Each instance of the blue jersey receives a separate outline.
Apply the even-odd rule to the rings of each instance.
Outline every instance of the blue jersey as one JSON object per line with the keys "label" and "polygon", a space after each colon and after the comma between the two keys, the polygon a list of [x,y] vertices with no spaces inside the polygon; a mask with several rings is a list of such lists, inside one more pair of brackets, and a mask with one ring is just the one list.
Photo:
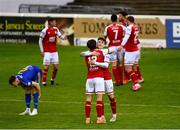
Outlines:
{"label": "blue jersey", "polygon": [[32,81],[37,82],[38,82],[38,78],[40,74],[40,78],[42,76],[42,72],[40,68],[36,66],[28,65],[30,66],[27,66],[21,70],[20,70],[16,76],[16,78],[18,78],[22,84],[26,86],[30,86],[32,85]]}

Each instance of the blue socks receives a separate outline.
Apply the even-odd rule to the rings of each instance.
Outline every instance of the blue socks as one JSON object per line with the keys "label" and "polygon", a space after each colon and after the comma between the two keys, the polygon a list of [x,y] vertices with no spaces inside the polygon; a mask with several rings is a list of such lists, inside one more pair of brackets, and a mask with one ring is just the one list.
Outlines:
{"label": "blue socks", "polygon": [[35,93],[33,94],[34,100],[34,108],[37,109],[38,107],[38,103],[39,93]]}
{"label": "blue socks", "polygon": [[26,107],[29,108],[30,108],[31,96],[31,94],[25,94]]}
{"label": "blue socks", "polygon": [[[33,95],[34,99],[34,108],[37,109],[38,107],[38,102],[39,94],[38,93],[34,93]],[[25,94],[26,107],[29,108],[30,108],[31,96],[31,94]]]}

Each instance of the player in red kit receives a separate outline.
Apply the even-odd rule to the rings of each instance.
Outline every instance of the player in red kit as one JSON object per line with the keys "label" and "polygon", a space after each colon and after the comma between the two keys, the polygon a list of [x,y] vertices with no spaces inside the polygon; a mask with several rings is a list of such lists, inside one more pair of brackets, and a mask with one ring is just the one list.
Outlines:
{"label": "player in red kit", "polygon": [[[119,18],[119,23],[124,26],[125,29],[128,25],[127,26],[127,21],[128,13],[124,11],[120,11],[118,14]],[[124,75],[123,80],[123,84],[125,84],[129,82],[130,81],[130,77],[129,76],[126,72],[124,66],[124,54],[123,57],[122,64],[120,64],[123,69],[123,73]]]}
{"label": "player in red kit", "polygon": [[[112,112],[112,119],[111,117],[110,122],[115,122],[116,120],[116,98],[114,94],[114,88],[112,80],[111,74],[109,70],[109,68],[104,68],[104,79],[105,87],[105,91],[108,96],[109,99]],[[98,49],[102,50],[105,58],[104,57],[104,62],[108,63],[109,65],[110,59],[110,55],[107,53],[110,53],[111,50],[106,49],[102,49],[105,47],[106,41],[104,38],[100,37],[99,36],[97,43],[97,45]],[[104,113],[103,112],[103,116],[101,116],[105,119]],[[104,112],[104,110],[102,111]]]}
{"label": "player in red kit", "polygon": [[[138,63],[140,59],[141,55],[139,55],[139,57],[136,61],[134,66],[133,67],[134,70],[138,78],[138,82],[140,83],[144,82],[144,78],[143,78],[140,70],[139,63]],[[140,41],[138,37],[139,29],[137,24],[133,23],[135,28],[136,33],[135,42],[137,45],[140,52],[141,52],[141,48]]]}
{"label": "player in red kit", "polygon": [[86,101],[85,105],[86,119],[86,124],[89,124],[90,122],[90,115],[91,107],[92,97],[94,93],[96,94],[97,98],[96,107],[97,115],[97,119],[96,123],[99,124],[105,123],[106,122],[102,119],[103,107],[103,102],[102,98],[104,93],[105,93],[104,79],[104,73],[103,68],[107,68],[108,67],[108,63],[104,63],[104,56],[102,51],[98,50],[96,50],[96,41],[94,40],[90,40],[87,42],[87,46],[91,52],[95,51],[96,52],[100,54],[97,56],[89,56],[85,57],[86,63],[88,68],[88,72],[86,84]]}
{"label": "player in red kit", "polygon": [[43,29],[40,34],[39,43],[40,50],[43,57],[43,63],[44,67],[42,75],[42,82],[43,86],[46,86],[46,82],[47,74],[49,67],[50,64],[53,64],[53,70],[51,78],[51,85],[54,85],[54,82],[58,69],[59,60],[57,47],[56,42],[56,38],[59,37],[62,39],[66,39],[66,37],[61,34],[59,30],[56,26],[56,20],[54,18],[50,18],[48,21],[48,26]]}
{"label": "player in red kit", "polygon": [[[111,74],[108,68],[105,68],[103,69],[104,73],[104,77],[105,91],[108,96],[109,99],[112,112],[112,119],[111,117],[110,122],[115,122],[116,120],[116,99],[114,93],[114,88],[112,80]],[[105,58],[104,57],[104,62],[109,64],[110,60],[110,55],[108,54],[112,52],[115,50],[104,49],[106,42],[106,41],[103,37],[99,37],[97,43],[97,49],[100,49],[102,51]],[[93,56],[98,56],[98,53],[96,51],[90,52],[91,51],[87,51],[85,52],[81,52],[81,56],[90,56],[95,55]],[[103,106],[103,110],[102,119],[106,120],[104,114],[104,104]]]}
{"label": "player in red kit", "polygon": [[136,61],[139,57],[140,53],[138,47],[137,48],[137,43],[135,42],[136,36],[136,28],[134,24],[133,25],[134,21],[134,17],[133,16],[129,16],[128,15],[127,20],[128,25],[125,31],[125,35],[121,44],[120,49],[122,49],[122,46],[125,50],[125,58],[124,56],[125,62],[125,70],[130,77],[133,83],[133,87],[132,88],[134,91],[139,90],[141,86],[140,85],[138,82],[138,78],[133,69],[134,64],[135,66]]}
{"label": "player in red kit", "polygon": [[119,19],[120,24],[126,27],[127,27],[127,21],[128,13],[124,11],[121,11],[118,13]]}
{"label": "player in red kit", "polygon": [[[113,48],[117,49],[119,45],[121,45],[122,40],[124,35],[124,27],[121,25],[117,24],[117,15],[113,14],[112,16],[111,14],[111,18],[112,24],[111,24],[105,28],[104,35],[106,39],[107,36],[110,42],[109,43],[109,47],[110,49]],[[122,63],[123,55],[123,51],[116,51],[111,54],[110,55],[110,60],[112,63],[112,70],[114,77],[115,81],[115,85],[118,85],[123,84],[123,70],[122,65],[118,66],[118,61],[121,64]]]}

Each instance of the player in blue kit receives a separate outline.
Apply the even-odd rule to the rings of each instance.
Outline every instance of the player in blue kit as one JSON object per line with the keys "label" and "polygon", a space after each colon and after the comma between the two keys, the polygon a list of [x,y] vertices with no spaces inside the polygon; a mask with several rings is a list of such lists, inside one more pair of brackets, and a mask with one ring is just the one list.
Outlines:
{"label": "player in blue kit", "polygon": [[[26,110],[23,112],[18,115],[24,115],[29,114],[27,115],[33,116],[38,114],[38,100],[40,99],[41,95],[41,89],[39,84],[39,80],[40,80],[42,76],[42,72],[40,68],[37,66],[36,66],[31,65],[27,66],[18,72],[18,74],[14,75],[9,78],[9,84],[15,87],[20,86],[25,90],[25,96],[26,106]],[[32,112],[32,114],[30,108],[31,97],[33,94],[34,102],[34,108]]]}

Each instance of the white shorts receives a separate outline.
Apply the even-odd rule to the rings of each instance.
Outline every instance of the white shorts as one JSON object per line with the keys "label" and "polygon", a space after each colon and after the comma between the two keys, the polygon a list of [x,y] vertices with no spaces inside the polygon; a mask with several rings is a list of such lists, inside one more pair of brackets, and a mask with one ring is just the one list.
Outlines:
{"label": "white shorts", "polygon": [[51,63],[54,64],[59,64],[59,59],[58,52],[49,53],[51,52],[45,52],[44,54],[43,65],[50,65]]}
{"label": "white shorts", "polygon": [[140,59],[141,59],[141,52],[139,50],[139,55],[135,62],[135,64],[138,64]]}
{"label": "white shorts", "polygon": [[100,94],[104,94],[105,92],[104,78],[95,78],[91,79],[87,79],[86,84],[86,94],[95,94],[93,93]]}
{"label": "white shorts", "polygon": [[114,93],[114,89],[112,80],[104,80],[105,86],[105,91],[109,96],[109,94],[113,94]]}
{"label": "white shorts", "polygon": [[108,48],[111,50],[113,50],[113,53],[110,54],[110,61],[113,62],[117,61],[122,62],[123,57],[124,53],[124,51],[123,50],[119,51],[117,50],[118,48],[118,46],[113,46]]}
{"label": "white shorts", "polygon": [[137,63],[139,59],[140,55],[140,51],[138,50],[139,51],[129,52],[125,52],[125,56],[124,61],[125,59],[125,65],[133,65]]}

